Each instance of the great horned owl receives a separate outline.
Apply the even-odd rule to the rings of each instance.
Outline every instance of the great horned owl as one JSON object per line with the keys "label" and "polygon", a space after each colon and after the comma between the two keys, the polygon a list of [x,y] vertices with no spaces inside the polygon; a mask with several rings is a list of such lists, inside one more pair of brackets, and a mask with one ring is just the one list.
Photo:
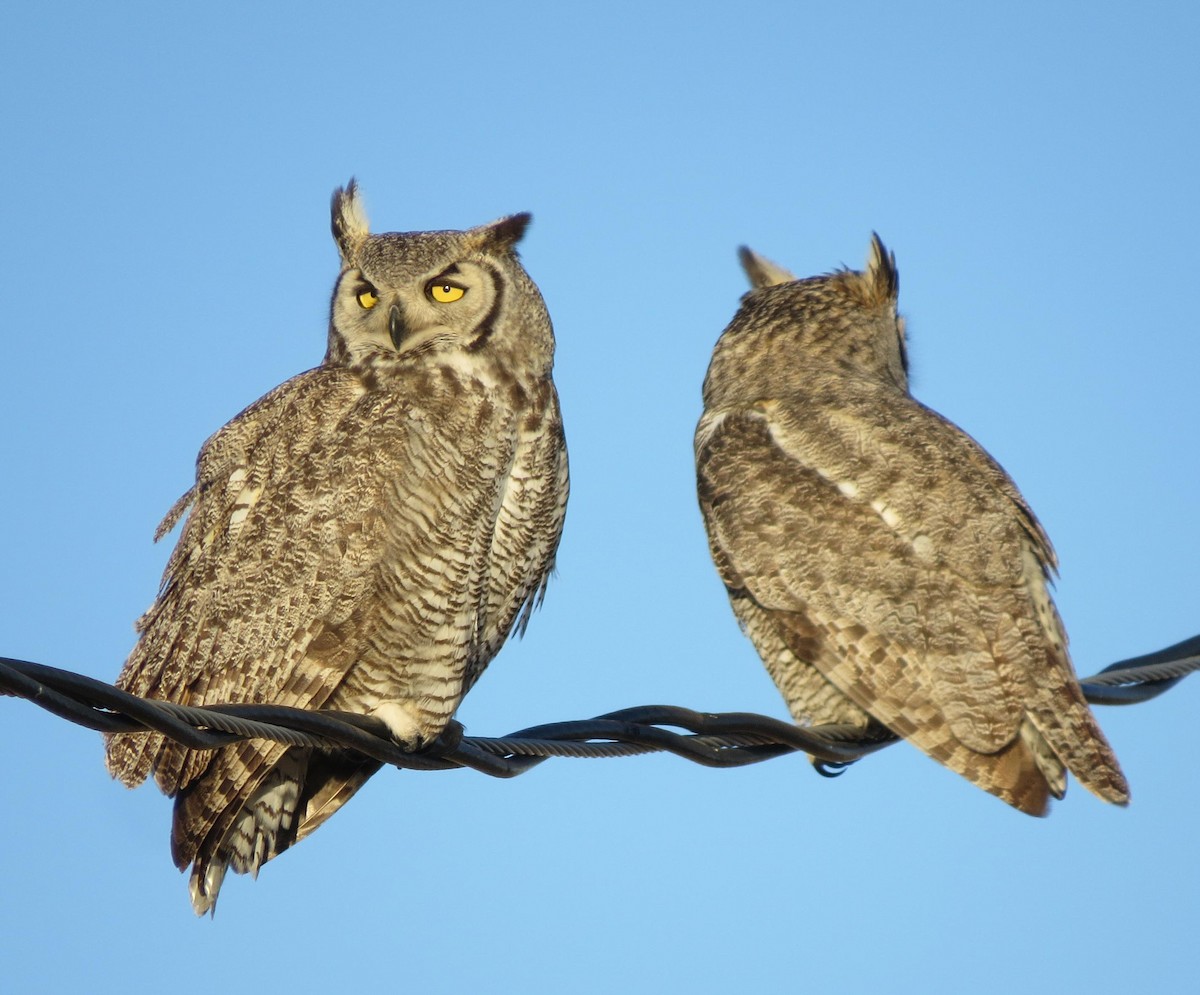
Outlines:
{"label": "great horned owl", "polygon": [[[140,637],[118,680],[128,692],[193,705],[231,701],[350,711],[382,717],[400,743],[415,749],[436,738],[515,625],[522,631],[551,574],[567,503],[568,467],[557,395],[551,378],[554,340],[547,308],[514,251],[531,217],[522,213],[470,230],[371,235],[354,180],[332,196],[332,227],[342,263],[332,296],[327,351],[322,365],[287,381],[239,414],[205,443],[197,460],[196,482],[158,526],[159,539],[191,508],[152,608],[137,622]],[[197,914],[213,908],[226,868],[250,872],[310,833],[339,808],[380,766],[358,755],[254,741],[213,752],[187,750],[156,735],[117,735],[106,744],[109,771],[132,787],[153,773],[161,791],[175,798],[171,852],[178,867],[192,866],[190,893]]]}
{"label": "great horned owl", "polygon": [[1057,562],[1048,538],[1011,480],[980,446],[954,425],[912,398],[908,389],[904,321],[897,314],[898,277],[894,258],[875,236],[865,272],[844,270],[803,280],[744,248],[740,255],[753,287],[716,345],[703,388],[704,410],[695,435],[699,498],[713,557],[737,616],[799,723],[882,726],[1020,810],[1041,816],[1065,790],[1067,769],[1101,799],[1124,805],[1128,785],[1083,696],[1068,657],[1066,636],[1047,587]]}

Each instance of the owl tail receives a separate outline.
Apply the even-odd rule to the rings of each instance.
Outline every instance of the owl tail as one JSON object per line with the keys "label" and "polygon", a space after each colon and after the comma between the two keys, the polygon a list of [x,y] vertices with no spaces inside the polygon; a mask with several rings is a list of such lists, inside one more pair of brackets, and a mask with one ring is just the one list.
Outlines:
{"label": "owl tail", "polygon": [[1050,712],[1034,711],[1028,712],[1022,733],[1040,741],[1044,752],[1051,755],[1061,770],[1064,765],[1083,786],[1103,801],[1119,805],[1127,805],[1130,797],[1129,786],[1113,750],[1107,741],[1079,688],[1075,686],[1064,689],[1072,699],[1068,704]]}
{"label": "owl tail", "polygon": [[[980,787],[1021,811],[1034,816],[1048,815],[1051,798],[1061,799],[1065,795],[1068,769],[1090,791],[1105,801],[1120,805],[1128,804],[1128,786],[1113,754],[1085,703],[1081,701],[1083,726],[1070,729],[1053,714],[1049,718],[1027,714],[1017,736],[1003,748],[993,753],[978,753],[959,744],[947,754],[937,750],[925,750]],[[1078,718],[1071,710],[1068,718]]]}
{"label": "owl tail", "polygon": [[1021,811],[1032,816],[1044,816],[1049,813],[1051,797],[1062,798],[1065,786],[1065,776],[1062,766],[1047,748],[1042,756],[1027,741],[1023,730],[1021,735],[995,753],[980,753],[959,744],[947,751],[945,748],[932,750],[917,742],[926,752],[979,787]]}
{"label": "owl tail", "polygon": [[308,749],[289,748],[260,778],[230,796],[222,792],[229,787],[225,764],[218,763],[176,797],[172,838],[172,855],[180,869],[192,864],[189,891],[195,914],[213,913],[226,870],[256,875],[261,866],[313,831],[342,806],[382,765],[356,755],[322,753]]}

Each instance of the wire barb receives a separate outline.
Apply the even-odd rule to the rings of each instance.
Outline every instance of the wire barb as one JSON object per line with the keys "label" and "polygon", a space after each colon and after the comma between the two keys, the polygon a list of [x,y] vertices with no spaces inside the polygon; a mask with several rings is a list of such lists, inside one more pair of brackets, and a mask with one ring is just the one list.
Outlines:
{"label": "wire barb", "polygon": [[[499,738],[466,737],[455,720],[432,745],[418,752],[407,752],[391,738],[386,724],[372,716],[324,710],[311,711],[276,705],[217,704],[199,708],[134,696],[94,678],[30,662],[0,657],[0,694],[22,697],[66,720],[105,733],[160,733],[191,749],[212,750],[249,739],[265,739],[289,745],[349,749],[396,767],[419,770],[472,769],[501,779],[517,776],[552,757],[619,757],[666,752],[709,767],[739,767],[795,752],[807,753],[819,773],[835,777],[858,760],[898,740],[885,729],[867,730],[844,726],[805,727],[754,713],[708,713],[675,706],[656,705],[627,708],[590,719],[536,725]],[[1155,652],[1118,662],[1079,682],[1089,703],[1100,705],[1124,705],[1149,701],[1200,669],[1200,635]]]}

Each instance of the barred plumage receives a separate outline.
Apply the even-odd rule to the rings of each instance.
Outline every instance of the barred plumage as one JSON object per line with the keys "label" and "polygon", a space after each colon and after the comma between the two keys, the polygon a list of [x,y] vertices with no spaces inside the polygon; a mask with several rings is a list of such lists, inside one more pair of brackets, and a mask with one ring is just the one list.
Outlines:
{"label": "barred plumage", "polygon": [[904,321],[897,314],[898,277],[894,259],[875,236],[865,272],[842,271],[802,280],[746,249],[740,255],[753,287],[716,345],[704,386],[704,405],[695,440],[699,497],[713,556],[737,616],[799,723],[880,724],[1021,811],[1041,815],[1065,791],[1066,769],[1107,802],[1126,804],[1129,788],[1084,699],[1068,657],[1066,636],[1048,591],[1056,557],[1042,528],[1005,472],[965,433],[912,398],[908,390]]}
{"label": "barred plumage", "polygon": [[[518,215],[467,231],[370,234],[354,181],[333,197],[332,226],[343,264],[332,296],[328,346],[323,364],[281,385],[234,418],[204,445],[197,460],[196,484],[163,519],[161,537],[191,508],[154,604],[138,623],[140,637],[118,681],[128,692],[198,705],[226,700],[374,713],[386,721],[399,742],[415,749],[435,738],[515,625],[522,629],[552,570],[569,491],[566,454],[552,371],[554,336],[541,296],[515,255],[530,216]],[[323,823],[379,766],[352,755],[253,742],[211,752],[189,751],[158,736],[124,736],[108,740],[108,769],[131,787],[153,773],[161,790],[176,799],[171,851],[179,868],[192,864],[191,895],[197,914],[213,908],[226,867],[251,872]]]}

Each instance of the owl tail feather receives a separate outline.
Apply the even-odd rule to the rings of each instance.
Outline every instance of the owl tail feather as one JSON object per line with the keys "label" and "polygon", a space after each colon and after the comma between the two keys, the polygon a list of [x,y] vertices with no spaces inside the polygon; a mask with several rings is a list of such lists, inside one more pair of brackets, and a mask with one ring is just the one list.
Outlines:
{"label": "owl tail feather", "polygon": [[1036,751],[1030,748],[1022,735],[994,754],[983,754],[963,749],[962,763],[946,761],[949,766],[975,784],[1026,814],[1040,817],[1049,814],[1051,797],[1062,798],[1062,777],[1047,777]]}
{"label": "owl tail feather", "polygon": [[980,787],[1021,811],[1034,816],[1046,816],[1049,812],[1051,798],[1061,799],[1065,795],[1068,769],[1089,790],[1105,801],[1120,805],[1128,804],[1128,787],[1113,754],[1085,704],[1082,704],[1087,723],[1085,736],[1079,729],[1069,738],[1061,724],[1043,723],[1036,716],[1027,714],[1017,737],[999,751],[987,754],[970,750],[960,744],[947,756],[935,753],[935,757]]}
{"label": "owl tail feather", "polygon": [[1047,751],[1052,751],[1058,759],[1084,787],[1103,801],[1122,806],[1128,805],[1130,798],[1129,786],[1112,749],[1080,691],[1074,687],[1077,699],[1058,711],[1047,714],[1032,712],[1027,715],[1026,726],[1033,728]]}
{"label": "owl tail feather", "polygon": [[178,867],[192,866],[189,882],[190,900],[197,915],[213,914],[227,869],[256,876],[261,866],[316,829],[337,810],[379,769],[380,763],[356,756],[318,752],[307,749],[290,749],[265,774],[242,805],[237,803],[247,792],[239,792],[224,809],[214,814],[214,786],[206,775],[176,797],[171,849]]}

